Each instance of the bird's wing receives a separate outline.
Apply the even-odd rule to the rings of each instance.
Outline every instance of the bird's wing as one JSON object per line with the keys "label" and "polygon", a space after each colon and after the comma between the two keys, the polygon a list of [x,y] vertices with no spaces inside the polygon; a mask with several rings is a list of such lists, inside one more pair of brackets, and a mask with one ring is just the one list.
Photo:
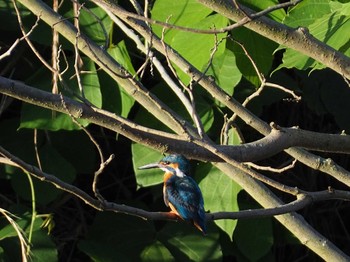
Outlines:
{"label": "bird's wing", "polygon": [[195,182],[191,177],[185,176],[186,177],[180,178],[169,179],[166,184],[164,198],[166,197],[168,202],[173,206],[183,219],[187,220],[188,219],[192,219],[199,215],[197,211],[204,212],[203,205],[203,200],[201,192],[198,186]]}

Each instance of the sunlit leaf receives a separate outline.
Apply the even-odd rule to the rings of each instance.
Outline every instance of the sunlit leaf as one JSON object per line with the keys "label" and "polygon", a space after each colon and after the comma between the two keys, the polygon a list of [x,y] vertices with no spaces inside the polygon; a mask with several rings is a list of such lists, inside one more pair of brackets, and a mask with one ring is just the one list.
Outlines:
{"label": "sunlit leaf", "polygon": [[224,53],[218,56],[215,56],[211,65],[207,73],[209,75],[213,77],[216,81],[219,86],[226,92],[231,95],[233,94],[234,88],[241,80],[242,74],[239,70],[236,64],[236,58],[233,52],[229,49],[225,49]]}
{"label": "sunlit leaf", "polygon": [[[170,0],[163,0],[161,1],[155,1],[154,5],[151,12],[153,19],[161,21],[170,23],[175,25],[182,26],[193,27],[194,24],[208,16],[213,11],[208,8],[194,0],[180,0],[176,1]],[[165,29],[165,42],[171,44],[173,37],[180,31],[175,29]],[[154,32],[161,38],[163,28],[155,24],[153,27]]]}
{"label": "sunlit leaf", "polygon": [[[123,117],[127,117],[135,101],[134,98],[124,91],[123,87],[121,86],[104,71],[99,71],[98,75],[101,88],[103,103],[103,108],[110,111],[122,116]],[[124,41],[120,41],[117,46],[112,46],[107,50],[110,55],[122,66],[130,73],[128,74],[134,75],[135,71],[131,62],[131,58],[130,57]]]}
{"label": "sunlit leaf", "polygon": [[[313,0],[315,1],[307,1],[298,8],[293,9],[289,14],[285,22],[288,25],[295,26],[307,26],[310,34],[321,41],[346,55],[350,56],[350,50],[348,34],[350,30],[350,18],[347,10],[350,10],[350,3],[341,4],[337,2],[321,1],[320,9],[316,9],[311,7],[320,2],[320,1]],[[309,68],[316,69],[322,69],[326,66],[311,58],[292,49],[288,48],[284,53],[283,58],[283,63],[275,70],[277,70],[283,67],[290,68],[296,68],[301,70],[305,70]]]}
{"label": "sunlit leaf", "polygon": [[134,169],[135,174],[138,187],[146,187],[158,184],[163,182],[163,171],[159,169],[151,169],[139,170],[138,167],[148,164],[158,162],[162,158],[162,154],[157,151],[136,143],[132,143],[132,157]]}

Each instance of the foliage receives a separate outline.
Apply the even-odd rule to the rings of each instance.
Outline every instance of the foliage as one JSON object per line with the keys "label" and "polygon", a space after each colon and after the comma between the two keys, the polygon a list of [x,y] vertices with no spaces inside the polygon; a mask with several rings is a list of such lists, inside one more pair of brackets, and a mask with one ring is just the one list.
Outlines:
{"label": "foliage", "polygon": [[[31,257],[34,261],[66,261],[88,259],[95,261],[229,261],[234,258],[238,261],[293,261],[303,256],[313,259],[313,255],[302,249],[301,244],[271,218],[248,220],[217,220],[209,223],[209,233],[205,238],[195,229],[181,221],[148,221],[128,215],[94,211],[69,194],[42,181],[34,180],[35,198],[31,192],[27,177],[23,171],[8,165],[2,165],[0,171],[0,190],[2,206],[16,215],[16,222],[28,235],[32,212],[37,215],[32,228]],[[337,133],[350,131],[348,115],[350,105],[349,88],[343,78],[313,59],[264,37],[253,31],[242,27],[220,34],[200,34],[174,29],[164,29],[159,25],[152,25],[152,30],[190,63],[210,77],[227,93],[241,102],[259,88],[261,80],[241,45],[243,45],[260,72],[269,80],[303,95],[302,102],[282,100],[289,95],[276,89],[266,89],[246,107],[267,122],[274,121],[283,126],[298,125],[305,129]],[[108,130],[79,119],[77,125],[69,115],[14,100],[6,96],[0,120],[0,145],[15,155],[64,181],[75,185],[90,194],[93,176],[100,163],[95,147],[82,129],[84,126],[95,137],[105,155],[116,154],[116,158],[104,171],[98,183],[99,192],[108,200],[152,211],[168,211],[162,202],[162,170],[139,171],[136,167],[160,160],[163,152],[130,141]],[[74,65],[74,45],[61,37],[60,65],[65,72],[58,92],[79,102],[82,96],[93,105],[146,127],[169,132],[169,127],[136,102],[134,97],[127,93],[120,84],[82,53],[81,82],[84,88],[84,94],[80,92]],[[159,73],[155,72],[154,64],[148,64],[143,74],[135,74],[145,61],[145,57],[104,11],[89,1],[82,8],[79,18],[80,30],[108,52],[112,57],[187,123],[193,124],[192,117],[177,97],[171,92]],[[327,0],[306,0],[294,7],[276,10],[267,16],[274,20],[291,27],[304,26],[319,40],[349,56],[350,4]],[[193,176],[203,192],[207,212],[236,211],[259,207],[257,203],[248,196],[241,187],[210,163],[196,162],[193,166]],[[199,29],[220,29],[233,22],[194,0],[157,0],[150,8],[151,18],[180,26]],[[0,61],[2,75],[50,92],[52,88],[52,74],[36,57],[27,45],[23,44],[10,57]],[[219,144],[225,117],[232,114],[228,108],[210,95],[177,66],[173,64],[178,79],[188,87],[191,83],[197,112],[205,131],[213,141]],[[18,26],[13,26],[17,18],[12,4],[0,0],[0,43],[6,50],[21,34]],[[15,229],[4,219],[0,219],[0,260],[5,261],[21,261]],[[309,189],[319,184],[319,190],[338,183],[310,175],[307,179],[296,177],[296,173],[304,175],[302,167],[296,167],[295,171],[288,171],[284,179],[291,185]],[[51,28],[41,21],[30,38],[45,59],[50,60],[52,41]],[[243,141],[252,141],[261,138],[239,119],[229,133],[229,145],[238,145]],[[71,22],[75,20],[71,1],[65,1],[58,11]],[[241,2],[257,11],[278,3],[274,1],[247,1]],[[28,31],[36,18],[21,5],[20,13]],[[42,219],[38,214],[45,215],[53,215],[52,232],[42,226]],[[286,161],[286,156],[279,155],[260,164],[273,165]],[[349,228],[340,226],[329,233],[331,238],[342,246],[346,243],[336,238],[337,232]],[[317,221],[316,216],[305,211],[305,215],[324,231],[329,228]],[[344,214],[343,219],[332,217],[332,223],[339,225],[349,218]],[[130,4],[120,0],[120,7],[131,9]],[[165,58],[156,52],[163,65],[167,65]],[[288,254],[291,248],[300,251],[292,255]],[[339,204],[337,215],[345,205]],[[36,204],[36,211],[31,207],[34,200]],[[349,253],[349,247],[343,247],[344,251]],[[324,210],[331,208],[324,203]]]}

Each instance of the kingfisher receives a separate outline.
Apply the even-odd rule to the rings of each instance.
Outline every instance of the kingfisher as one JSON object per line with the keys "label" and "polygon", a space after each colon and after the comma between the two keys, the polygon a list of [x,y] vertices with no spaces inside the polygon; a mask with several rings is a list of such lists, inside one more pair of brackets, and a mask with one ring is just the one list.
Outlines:
{"label": "kingfisher", "polygon": [[190,222],[206,236],[205,214],[203,197],[199,187],[195,181],[189,176],[190,172],[190,163],[184,156],[176,154],[171,154],[163,158],[157,163],[152,163],[139,167],[139,169],[161,168],[165,172],[164,177],[163,194],[164,202],[166,206],[170,207],[171,211],[184,220]]}

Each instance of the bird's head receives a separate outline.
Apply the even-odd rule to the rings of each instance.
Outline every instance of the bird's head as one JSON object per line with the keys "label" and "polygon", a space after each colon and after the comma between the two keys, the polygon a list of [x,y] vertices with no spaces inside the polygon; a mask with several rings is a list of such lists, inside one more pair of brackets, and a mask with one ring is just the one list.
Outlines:
{"label": "bird's head", "polygon": [[166,172],[175,174],[176,175],[180,177],[182,177],[185,175],[189,175],[190,169],[190,164],[189,162],[184,156],[176,154],[173,154],[166,156],[159,161],[160,162],[148,164],[140,167],[137,169],[142,169],[159,168]]}

